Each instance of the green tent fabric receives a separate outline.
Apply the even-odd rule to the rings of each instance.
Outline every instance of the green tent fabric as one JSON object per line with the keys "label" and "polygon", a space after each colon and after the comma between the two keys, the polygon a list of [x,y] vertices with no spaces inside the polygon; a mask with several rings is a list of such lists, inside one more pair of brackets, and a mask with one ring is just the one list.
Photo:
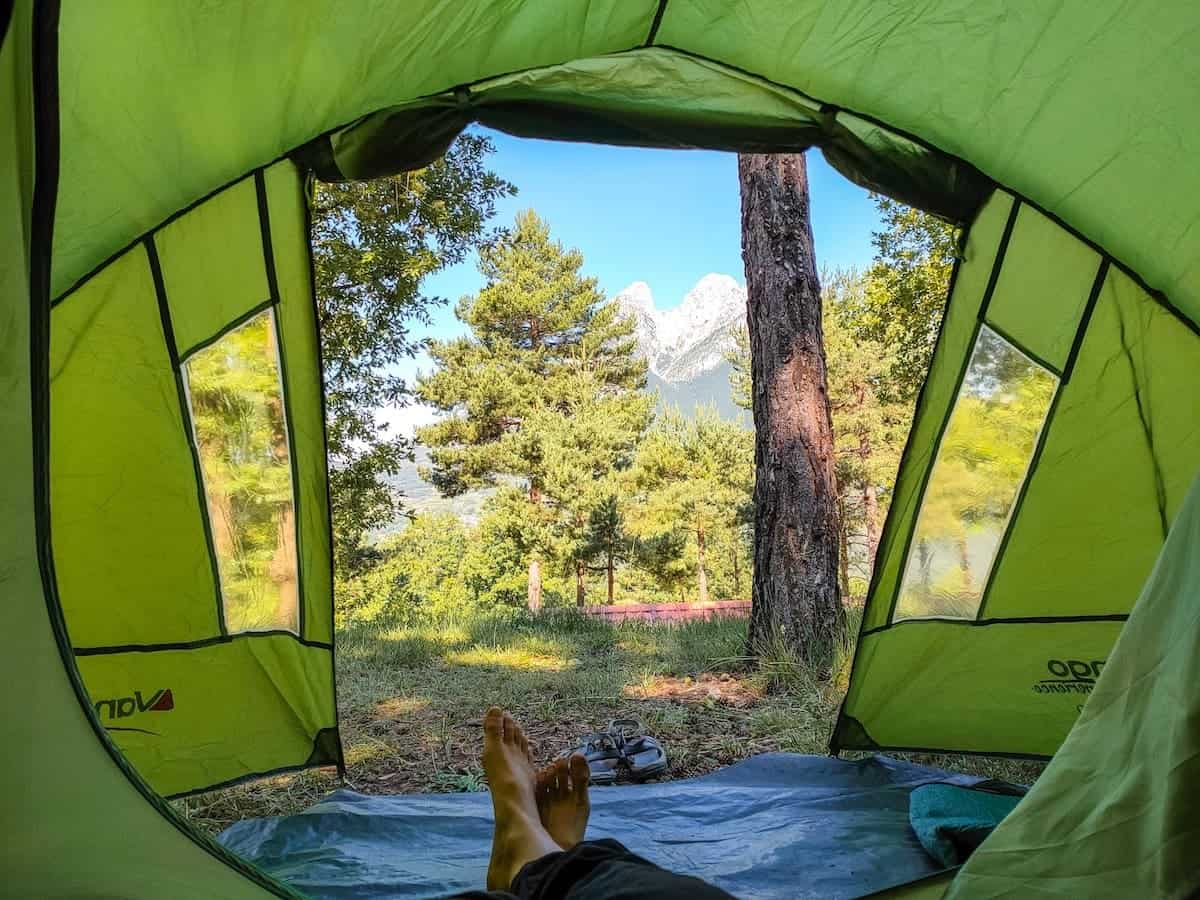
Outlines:
{"label": "green tent fabric", "polygon": [[334,693],[331,553],[319,355],[310,272],[303,179],[293,163],[284,160],[223,189],[151,233],[53,305],[50,318],[51,518],[59,596],[75,655],[96,712],[126,756],[160,793],[177,796],[254,775],[321,764],[341,766]]}
{"label": "green tent fabric", "polygon": [[1000,190],[988,201],[967,233],[932,366],[922,393],[879,548],[851,682],[833,739],[833,749],[936,750],[1050,757],[1067,735],[1158,553],[1200,461],[1200,393],[1177,389],[1200,371],[1200,338],[1194,325],[1139,285],[1127,272],[1026,203]]}
{"label": "green tent fabric", "polygon": [[1200,718],[1196,711],[1196,686],[1200,677],[1200,656],[1196,653],[1200,622],[1200,484],[1198,477],[1140,598],[1072,732],[1028,795],[970,858],[947,895],[954,898],[1119,896],[1194,897],[1200,890],[1196,843],[1200,828],[1200,809],[1194,801],[1200,772]]}
{"label": "green tent fabric", "polygon": [[[656,146],[788,151],[816,145],[848,177],[956,220],[967,229],[942,331],[895,489],[835,747],[925,748],[1051,756],[1067,741],[1046,782],[1072,803],[1113,795],[1130,799],[1059,853],[1022,811],[1047,809],[1035,790],[954,883],[959,896],[1009,891],[1013,872],[1068,873],[1075,893],[1102,895],[1128,886],[1106,875],[1106,854],[1121,852],[1130,883],[1147,879],[1165,894],[1185,894],[1194,827],[1177,805],[1197,701],[1173,655],[1198,624],[1180,611],[1199,576],[1184,549],[1170,591],[1138,593],[1167,537],[1184,528],[1183,499],[1200,461],[1200,397],[1191,389],[1200,366],[1200,14],[1193,4],[935,2],[882,4],[858,0],[538,0],[343,4],[334,0],[87,3],[0,1],[0,230],[0,529],[0,586],[7,601],[0,666],[9,686],[2,738],[18,755],[4,776],[7,887],[20,896],[250,896],[287,892],[192,832],[159,798],[274,769],[338,761],[320,380],[301,184],[309,168],[326,177],[361,178],[422,163],[473,120],[523,135]],[[210,399],[227,391],[244,401],[271,503],[252,508],[231,495],[228,445]],[[235,505],[270,536],[239,557],[226,520]],[[1093,714],[1115,672],[1140,672],[1126,692]],[[1173,756],[1148,742],[1154,728],[1170,737]],[[1157,625],[1136,626],[1150,598]],[[1138,775],[1124,793],[1117,763]],[[1165,660],[1143,670],[1119,659]]]}
{"label": "green tent fabric", "polygon": [[48,257],[37,249],[49,242],[56,147],[44,100],[44,86],[57,59],[53,51],[53,19],[28,2],[0,9],[0,117],[5,122],[0,157],[0,287],[4,326],[0,330],[0,455],[6,464],[0,480],[0,591],[5,599],[6,626],[0,630],[0,672],[8,689],[1,736],[8,753],[4,779],[3,848],[0,853],[5,892],[12,896],[64,897],[75,896],[260,898],[291,895],[287,888],[263,876],[190,828],[153,792],[121,756],[94,715],[72,662],[59,609],[53,600],[53,569],[47,536],[49,351]]}

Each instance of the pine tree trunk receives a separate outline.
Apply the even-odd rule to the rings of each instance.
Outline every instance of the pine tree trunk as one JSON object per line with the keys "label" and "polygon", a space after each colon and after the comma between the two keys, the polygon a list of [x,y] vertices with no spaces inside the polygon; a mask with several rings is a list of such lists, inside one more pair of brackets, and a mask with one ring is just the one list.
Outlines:
{"label": "pine tree trunk", "polygon": [[704,527],[700,525],[697,529],[697,567],[698,589],[698,598],[701,603],[707,603],[709,599],[708,582],[706,570],[706,543]]}
{"label": "pine tree trunk", "polygon": [[740,563],[738,551],[738,542],[740,535],[735,533],[731,552],[732,572],[734,581],[735,593],[740,598],[742,593]]}
{"label": "pine tree trunk", "polygon": [[540,559],[535,555],[530,558],[528,573],[527,606],[530,611],[536,612],[540,610],[542,589],[541,582],[541,570]]}
{"label": "pine tree trunk", "polygon": [[863,487],[862,496],[864,511],[868,549],[868,560],[872,568],[878,548],[880,533],[878,518],[878,503],[876,486],[868,481]]}
{"label": "pine tree trunk", "polygon": [[583,562],[577,561],[575,565],[576,585],[576,603],[578,607],[582,607],[586,605],[585,568]]}
{"label": "pine tree trunk", "polygon": [[[527,596],[527,606],[530,611],[539,611],[541,607],[542,586],[541,581],[541,568],[537,550],[535,549],[531,554],[528,571]],[[531,483],[529,489],[529,502],[536,507],[541,504],[541,494],[537,486]]]}
{"label": "pine tree trunk", "polygon": [[611,606],[614,602],[614,558],[610,554],[607,559],[607,604]]}
{"label": "pine tree trunk", "polygon": [[848,518],[843,500],[839,494],[838,506],[839,566],[840,589],[843,597],[847,597],[850,593],[849,580],[849,566],[850,542],[847,525]]}
{"label": "pine tree trunk", "polygon": [[268,568],[268,576],[276,586],[278,591],[273,627],[289,629],[298,632],[299,602],[298,560],[296,549],[295,515],[293,504],[279,506],[276,515],[277,547]]}
{"label": "pine tree trunk", "polygon": [[917,555],[919,575],[919,585],[923,602],[928,603],[932,596],[932,572],[931,568],[933,555],[927,539],[922,538],[917,541]]}
{"label": "pine tree trunk", "polygon": [[834,452],[823,345],[821,303],[810,220],[806,168],[803,155],[745,155],[739,155],[742,213],[743,256],[746,272],[756,453],[754,566],[749,644],[752,651],[776,634],[800,654],[823,664],[845,630],[845,616],[838,585],[839,538]]}

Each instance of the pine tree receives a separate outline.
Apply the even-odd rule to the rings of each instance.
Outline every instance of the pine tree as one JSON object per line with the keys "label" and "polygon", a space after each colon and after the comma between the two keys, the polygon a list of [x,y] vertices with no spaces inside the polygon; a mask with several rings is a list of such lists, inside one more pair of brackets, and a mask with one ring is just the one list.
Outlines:
{"label": "pine tree", "polygon": [[[834,442],[839,511],[840,577],[843,594],[849,593],[851,560],[862,559],[868,575],[877,549],[886,498],[892,486],[912,415],[911,404],[894,399],[904,393],[904,385],[895,385],[897,348],[869,336],[872,317],[869,276],[855,270],[822,273],[823,337]],[[737,404],[749,409],[750,356],[748,332],[743,326],[734,332],[734,347],[726,357],[731,364],[731,392]]]}
{"label": "pine tree", "polygon": [[592,571],[600,571],[605,574],[607,603],[611,605],[614,601],[615,572],[618,565],[629,561],[632,557],[636,544],[631,534],[627,531],[625,517],[616,494],[606,494],[591,510],[580,546],[580,555],[585,562],[590,564],[599,559],[599,565],[591,565]]}
{"label": "pine tree", "polygon": [[654,396],[641,391],[610,391],[589,372],[581,372],[571,379],[564,379],[564,398],[562,406],[540,410],[531,417],[527,427],[539,435],[545,466],[543,492],[547,506],[553,510],[554,558],[575,583],[576,605],[585,605],[589,556],[586,545],[591,514],[608,496],[619,492],[620,473],[629,466],[636,445],[652,419]]}
{"label": "pine tree", "polygon": [[750,340],[747,326],[744,322],[732,327],[729,331],[733,346],[724,355],[725,361],[730,364],[729,380],[732,400],[739,407],[748,411],[752,410],[753,401]]}
{"label": "pine tree", "polygon": [[556,555],[554,526],[580,486],[619,466],[632,450],[649,417],[650,400],[637,393],[645,386],[646,364],[635,356],[634,326],[598,289],[595,279],[581,276],[582,254],[551,239],[549,228],[532,210],[519,214],[513,226],[480,252],[479,267],[487,282],[479,294],[462,298],[455,312],[471,333],[455,340],[431,342],[429,351],[436,369],[419,379],[419,398],[449,415],[441,421],[418,431],[417,439],[431,448],[432,468],[423,474],[447,497],[506,478],[523,484],[531,526],[525,539],[528,567],[527,603],[532,610],[541,607],[542,561]]}

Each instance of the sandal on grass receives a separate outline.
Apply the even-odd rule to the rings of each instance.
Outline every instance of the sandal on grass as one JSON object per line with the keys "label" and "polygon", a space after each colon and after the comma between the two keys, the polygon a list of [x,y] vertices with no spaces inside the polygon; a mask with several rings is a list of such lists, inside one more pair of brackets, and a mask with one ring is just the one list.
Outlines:
{"label": "sandal on grass", "polygon": [[645,725],[636,719],[616,719],[609,723],[608,733],[613,736],[621,751],[621,755],[633,778],[638,781],[643,781],[663,773],[667,768],[667,760],[665,751],[659,741],[647,735]]}
{"label": "sandal on grass", "polygon": [[579,745],[558,754],[558,758],[566,758],[576,753],[583,755],[588,763],[591,783],[601,785],[616,782],[617,770],[622,760],[622,752],[618,738],[606,731],[584,735]]}

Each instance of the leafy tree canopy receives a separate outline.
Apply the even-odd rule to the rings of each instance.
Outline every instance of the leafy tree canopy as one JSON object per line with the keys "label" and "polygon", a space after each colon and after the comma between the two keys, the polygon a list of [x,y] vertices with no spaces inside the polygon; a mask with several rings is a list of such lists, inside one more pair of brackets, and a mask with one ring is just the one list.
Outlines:
{"label": "leafy tree canopy", "polygon": [[868,273],[866,301],[859,334],[893,348],[892,376],[887,385],[896,399],[911,402],[919,391],[929,367],[944,308],[950,273],[957,253],[957,230],[936,216],[876,194],[874,199],[882,221],[882,229],[874,233],[875,257]]}
{"label": "leafy tree canopy", "polygon": [[425,277],[463,260],[473,249],[491,237],[486,227],[498,200],[516,189],[487,168],[487,158],[494,148],[488,138],[468,132],[457,139],[443,158],[424,169],[367,182],[317,185],[313,208],[313,251],[324,370],[336,560],[344,569],[360,548],[366,532],[395,518],[399,504],[381,476],[396,472],[403,461],[412,457],[410,441],[390,432],[377,416],[380,410],[404,406],[412,400],[411,386],[392,369],[395,363],[418,352],[424,345],[418,329],[429,324],[430,309],[446,301],[421,292]]}

